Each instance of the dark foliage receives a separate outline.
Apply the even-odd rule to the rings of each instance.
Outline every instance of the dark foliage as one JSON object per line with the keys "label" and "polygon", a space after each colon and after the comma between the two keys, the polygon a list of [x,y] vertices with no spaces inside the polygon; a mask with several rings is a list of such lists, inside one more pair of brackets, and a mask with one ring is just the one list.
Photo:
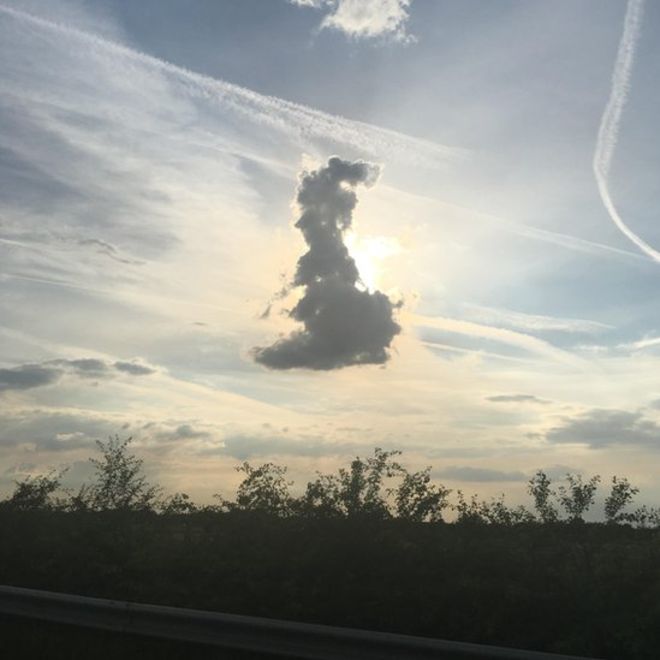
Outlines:
{"label": "dark foliage", "polygon": [[[430,469],[410,473],[395,460],[397,453],[380,450],[330,475],[318,474],[299,498],[291,494],[285,468],[269,463],[255,467],[245,463],[238,469],[245,475],[234,500],[224,500],[217,506],[198,507],[183,492],[160,500],[158,487],[148,483],[139,460],[130,454],[127,440],[99,444],[96,480],[74,496],[56,498],[61,476],[34,477],[17,483],[15,492],[0,505],[0,583],[96,596],[412,634],[498,645],[623,660],[658,658],[660,638],[660,536],[658,510],[643,507],[627,512],[637,491],[625,479],[615,478],[605,505],[606,523],[577,523],[593,501],[597,480],[569,476],[556,495],[548,476],[539,471],[528,484],[538,516],[523,507],[508,507],[502,497],[486,501],[458,492],[456,502],[449,504],[449,490],[431,481]],[[442,513],[453,508],[456,522],[444,524]],[[12,636],[0,624],[0,642]],[[561,521],[555,501],[568,513]]]}
{"label": "dark foliage", "polygon": [[55,497],[55,493],[61,488],[61,481],[63,474],[52,471],[45,475],[29,476],[21,481],[15,482],[15,488],[13,494],[3,503],[7,506],[21,510],[50,509],[60,504]]}
{"label": "dark foliage", "polygon": [[660,532],[621,525],[591,524],[443,525],[371,518],[283,518],[263,513],[242,511],[160,515],[144,511],[22,511],[6,508],[0,512],[0,583],[89,595],[430,636],[443,638],[617,659],[656,658],[660,642]]}

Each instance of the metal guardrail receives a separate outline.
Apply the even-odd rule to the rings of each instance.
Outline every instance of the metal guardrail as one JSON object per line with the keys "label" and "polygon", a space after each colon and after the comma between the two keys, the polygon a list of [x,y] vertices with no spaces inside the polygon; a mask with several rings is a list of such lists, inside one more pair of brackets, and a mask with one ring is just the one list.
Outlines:
{"label": "metal guardrail", "polygon": [[584,658],[394,634],[227,614],[197,610],[117,601],[8,586],[0,586],[0,613],[66,624],[210,645],[309,660],[401,660],[409,658],[434,660],[465,659],[555,660],[589,660]]}

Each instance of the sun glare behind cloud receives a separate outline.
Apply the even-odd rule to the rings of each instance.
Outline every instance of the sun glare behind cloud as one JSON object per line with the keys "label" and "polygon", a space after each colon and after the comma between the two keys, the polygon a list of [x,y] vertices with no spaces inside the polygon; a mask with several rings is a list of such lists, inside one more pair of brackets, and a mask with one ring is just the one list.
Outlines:
{"label": "sun glare behind cloud", "polygon": [[345,243],[357,266],[362,283],[369,291],[373,291],[384,286],[383,278],[386,268],[387,259],[402,252],[402,248],[397,238],[384,236],[361,236],[355,231],[346,234]]}

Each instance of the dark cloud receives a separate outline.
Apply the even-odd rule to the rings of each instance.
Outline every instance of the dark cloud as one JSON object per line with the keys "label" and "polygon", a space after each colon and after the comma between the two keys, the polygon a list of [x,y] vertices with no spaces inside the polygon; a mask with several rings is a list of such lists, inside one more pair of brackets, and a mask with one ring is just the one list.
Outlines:
{"label": "dark cloud", "polygon": [[113,364],[114,368],[122,372],[137,376],[144,375],[149,375],[155,373],[155,369],[139,363],[133,362],[118,361]]}
{"label": "dark cloud", "polygon": [[178,426],[175,430],[174,434],[176,438],[183,439],[191,439],[196,438],[209,437],[210,433],[207,431],[198,430],[193,427],[189,424],[183,424]]}
{"label": "dark cloud", "polygon": [[546,404],[551,403],[548,400],[539,398],[534,395],[526,394],[511,394],[507,395],[496,395],[487,397],[488,401],[499,403],[523,403]]}
{"label": "dark cloud", "polygon": [[[195,428],[190,423],[185,423],[177,426],[173,429],[165,429],[158,432],[155,437],[159,440],[163,440],[169,442],[174,442],[182,440],[197,439],[207,439],[212,437],[212,433],[208,431]],[[146,430],[153,426],[152,424],[148,424],[142,429]]]}
{"label": "dark cloud", "polygon": [[350,162],[332,156],[325,167],[302,175],[296,198],[301,212],[295,226],[301,231],[309,249],[298,261],[293,287],[304,287],[304,295],[289,313],[293,319],[303,324],[304,328],[268,347],[258,347],[253,351],[256,361],[272,369],[304,368],[326,370],[359,364],[383,364],[389,359],[388,349],[394,337],[402,330],[393,317],[395,306],[381,291],[369,292],[362,284],[356,264],[343,241],[343,233],[351,227],[353,210],[358,202],[354,188],[359,184],[373,185],[379,174],[378,166],[361,161]]}
{"label": "dark cloud", "polygon": [[154,451],[163,446],[167,450],[176,443],[197,439],[211,439],[213,435],[210,430],[200,429],[187,421],[141,422],[137,420],[129,422],[121,418],[91,414],[84,412],[71,413],[38,409],[32,409],[3,414],[0,426],[0,450],[21,447],[32,448],[36,451],[62,452],[89,448],[94,450],[96,440],[106,438],[118,434],[123,437],[131,436],[139,440],[156,441],[148,443]]}
{"label": "dark cloud", "polygon": [[121,431],[121,423],[116,420],[93,415],[46,411],[37,409],[3,414],[0,429],[0,449],[22,446],[33,446],[36,451],[67,451],[87,447],[93,447],[95,439],[107,437]]}
{"label": "dark cloud", "polygon": [[108,367],[102,360],[91,358],[83,358],[79,359],[75,359],[66,361],[68,365],[81,372],[103,372],[107,371]]}
{"label": "dark cloud", "polygon": [[56,366],[82,377],[88,377],[95,378],[102,377],[108,374],[109,368],[107,364],[102,360],[91,358],[80,358],[82,359],[62,360],[51,360],[47,364]]}
{"label": "dark cloud", "polygon": [[135,376],[147,375],[155,373],[155,369],[136,362],[126,362],[118,361],[113,364],[94,358],[82,358],[80,359],[61,359],[49,360],[39,364],[24,364],[16,367],[0,369],[0,392],[14,390],[26,390],[52,384],[56,382],[65,375],[72,375],[82,378],[100,378],[109,377],[118,371]]}
{"label": "dark cloud", "polygon": [[523,472],[517,471],[502,471],[486,468],[478,468],[466,466],[449,466],[442,469],[432,471],[435,477],[453,480],[471,482],[508,482],[523,481],[528,478]]}
{"label": "dark cloud", "polygon": [[61,371],[57,369],[40,365],[32,364],[26,364],[17,367],[6,369],[0,369],[0,391],[19,390],[25,390],[51,384],[57,381],[62,375]]}
{"label": "dark cloud", "polygon": [[643,412],[639,411],[632,412],[613,409],[593,409],[578,416],[572,417],[564,417],[561,424],[547,431],[545,435],[546,440],[553,443],[568,443],[583,444],[596,448],[619,444],[632,444],[660,448],[660,427],[655,421],[644,418]]}

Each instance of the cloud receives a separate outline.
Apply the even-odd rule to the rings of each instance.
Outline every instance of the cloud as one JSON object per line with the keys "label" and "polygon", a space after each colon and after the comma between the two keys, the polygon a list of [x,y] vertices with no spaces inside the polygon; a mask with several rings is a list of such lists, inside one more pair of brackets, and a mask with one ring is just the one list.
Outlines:
{"label": "cloud", "polygon": [[[161,430],[156,435],[157,439],[168,441],[175,441],[201,439],[207,439],[211,438],[213,434],[210,431],[198,429],[187,423],[183,423],[170,430]],[[153,424],[149,424],[144,427],[145,429],[150,428]]]}
{"label": "cloud", "polygon": [[432,328],[455,334],[464,335],[497,342],[522,349],[530,353],[546,357],[567,364],[576,364],[581,361],[575,356],[554,346],[548,342],[528,334],[504,328],[480,324],[465,320],[436,316],[426,316],[417,314],[412,316],[412,320],[415,326],[422,328]]}
{"label": "cloud", "polygon": [[113,365],[116,370],[135,376],[154,374],[156,370],[140,363],[134,362],[117,361]]}
{"label": "cloud", "polygon": [[406,32],[405,27],[409,17],[407,10],[412,0],[291,0],[292,4],[319,9],[325,8],[329,10],[321,22],[321,28],[335,29],[343,32],[348,36],[354,38],[370,38],[387,36],[399,41],[410,41],[411,37]]}
{"label": "cloud", "polygon": [[69,360],[61,359],[48,361],[47,364],[55,366],[67,371],[72,372],[81,377],[89,377],[94,378],[106,376],[110,370],[108,364],[101,360],[93,358],[82,358]]}
{"label": "cloud", "polygon": [[622,349],[626,351],[638,351],[648,349],[652,349],[657,348],[660,344],[660,337],[644,337],[646,338],[637,341],[626,343],[621,344],[616,348]]}
{"label": "cloud", "polygon": [[[5,18],[29,25],[32,31],[46,33],[49,39],[57,35],[63,37],[66,43],[76,42],[76,51],[89,59],[107,60],[109,66],[121,68],[123,75],[135,77],[138,84],[143,83],[143,75],[156,72],[163,75],[172,87],[181,89],[187,98],[198,99],[203,98],[255,123],[298,137],[306,145],[310,138],[326,140],[356,148],[381,159],[389,154],[394,159],[406,162],[424,163],[433,166],[450,158],[463,157],[466,152],[457,148],[452,148],[376,126],[328,114],[309,107],[271,96],[262,95],[246,88],[194,72],[132,49],[104,37],[5,6],[0,4],[0,12]],[[380,4],[388,5],[368,0],[376,8]]]}
{"label": "cloud", "polygon": [[551,443],[568,444],[581,444],[596,448],[607,447],[613,445],[641,445],[647,447],[660,448],[660,425],[650,419],[646,419],[641,411],[634,412],[612,409],[593,409],[574,417],[564,417],[561,424],[550,429],[545,434],[545,439]]}
{"label": "cloud", "polygon": [[611,246],[564,233],[552,231],[513,221],[490,214],[480,214],[494,224],[498,225],[502,230],[517,236],[559,246],[571,250],[595,256],[606,256],[624,259],[628,261],[643,262],[647,261],[646,256],[632,251]]}
{"label": "cloud", "polygon": [[384,364],[389,358],[388,349],[394,337],[402,330],[393,317],[395,306],[386,295],[378,291],[370,292],[361,287],[358,269],[343,240],[343,232],[351,227],[352,213],[358,199],[354,190],[358,184],[373,185],[379,174],[378,166],[362,161],[351,162],[332,156],[326,166],[302,175],[297,195],[297,200],[301,213],[295,226],[300,229],[309,249],[299,260],[293,282],[293,287],[304,287],[304,295],[290,312],[291,317],[305,326],[268,347],[258,347],[253,350],[256,361],[272,369],[302,368],[327,370],[360,364]]}
{"label": "cloud", "polygon": [[0,428],[0,448],[6,448],[33,445],[36,451],[66,451],[93,446],[96,439],[107,437],[121,431],[124,424],[123,419],[115,419],[82,412],[77,413],[57,412],[35,409],[3,414],[3,422]]}
{"label": "cloud", "polygon": [[437,470],[433,470],[434,477],[459,481],[474,482],[504,482],[523,481],[528,478],[523,472],[517,471],[503,471],[486,468],[478,468],[466,466],[450,466]]}
{"label": "cloud", "polygon": [[145,421],[120,414],[104,414],[83,410],[72,412],[47,409],[26,409],[4,414],[0,434],[0,450],[19,447],[37,452],[64,452],[82,449],[94,449],[96,440],[107,438],[117,434],[121,437],[133,437],[139,446],[155,454],[168,452],[174,449],[206,446],[216,435],[217,428],[211,425],[204,426],[185,420]]}
{"label": "cloud", "polygon": [[374,445],[368,443],[346,442],[334,442],[325,440],[321,437],[304,435],[294,437],[285,435],[253,435],[241,433],[224,437],[223,446],[208,452],[225,454],[239,460],[246,460],[254,458],[284,456],[307,457],[314,458],[368,454],[373,451]]}
{"label": "cloud", "polygon": [[12,390],[25,390],[52,384],[58,380],[62,374],[59,370],[34,364],[26,364],[17,367],[6,369],[0,369],[0,392]]}
{"label": "cloud", "polygon": [[490,396],[486,398],[489,401],[497,403],[523,403],[546,404],[550,403],[548,400],[539,398],[534,395],[526,394],[510,394],[508,395],[498,395]]}
{"label": "cloud", "polygon": [[556,331],[570,333],[590,334],[604,331],[612,328],[612,326],[600,322],[583,319],[565,318],[518,312],[506,309],[500,309],[484,306],[464,303],[463,307],[471,320],[482,323],[491,324],[498,324],[524,331]]}
{"label": "cloud", "polygon": [[460,356],[472,356],[482,359],[486,358],[498,361],[506,361],[518,363],[527,363],[533,361],[535,358],[528,358],[513,354],[507,354],[484,350],[482,346],[473,349],[461,347],[440,341],[432,337],[427,337],[421,336],[422,344],[437,356],[449,361],[456,359]]}
{"label": "cloud", "polygon": [[118,361],[112,364],[96,358],[82,358],[78,359],[59,359],[49,360],[39,364],[24,364],[16,367],[0,369],[0,392],[12,390],[25,390],[53,384],[66,375],[72,375],[82,378],[98,378],[109,377],[118,371],[135,376],[149,375],[155,373],[155,369],[136,362],[124,362]]}

